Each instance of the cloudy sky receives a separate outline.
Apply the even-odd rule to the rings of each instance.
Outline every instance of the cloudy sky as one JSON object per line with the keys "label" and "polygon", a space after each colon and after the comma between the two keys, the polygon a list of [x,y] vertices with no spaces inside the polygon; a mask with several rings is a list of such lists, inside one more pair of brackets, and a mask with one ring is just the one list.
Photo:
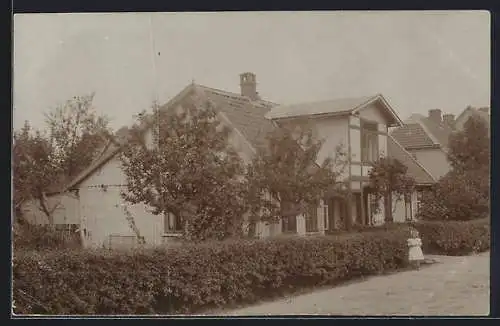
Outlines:
{"label": "cloudy sky", "polygon": [[444,111],[457,114],[468,105],[479,106],[490,104],[490,18],[488,12],[344,12],[162,13],[86,14],[27,14],[14,16],[14,128],[18,128],[26,119],[38,127],[43,127],[43,113],[73,96],[96,92],[95,105],[98,111],[112,117],[112,127],[116,129],[133,121],[132,116],[143,109],[147,109],[157,94],[161,102],[168,100],[193,80],[204,85],[239,93],[239,73],[249,71],[256,72],[259,92],[263,98],[283,104],[383,93],[403,119],[414,113],[427,113],[428,109],[440,108]]}

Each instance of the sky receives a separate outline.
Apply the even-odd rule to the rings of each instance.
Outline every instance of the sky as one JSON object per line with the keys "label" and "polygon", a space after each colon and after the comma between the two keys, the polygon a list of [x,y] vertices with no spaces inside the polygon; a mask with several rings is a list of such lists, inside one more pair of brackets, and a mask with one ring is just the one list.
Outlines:
{"label": "sky", "polygon": [[116,129],[132,123],[135,114],[150,107],[156,97],[163,104],[193,81],[206,86],[239,93],[239,74],[248,71],[256,74],[258,91],[263,99],[283,104],[382,94],[403,119],[414,113],[427,114],[428,110],[439,108],[445,113],[459,114],[466,106],[485,106],[490,104],[490,17],[488,11],[366,12],[245,12],[181,13],[19,14],[14,16],[13,127],[18,130],[26,119],[37,128],[44,128],[44,113],[74,96],[95,92],[94,105],[97,111],[111,117],[111,127]]}

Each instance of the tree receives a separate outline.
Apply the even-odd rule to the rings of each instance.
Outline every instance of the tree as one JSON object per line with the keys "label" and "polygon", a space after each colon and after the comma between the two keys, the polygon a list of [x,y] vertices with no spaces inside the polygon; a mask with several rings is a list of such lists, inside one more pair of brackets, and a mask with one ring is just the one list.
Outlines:
{"label": "tree", "polygon": [[46,115],[47,132],[35,131],[27,121],[22,129],[14,133],[13,164],[14,202],[18,213],[22,202],[33,199],[37,202],[42,212],[47,216],[50,225],[54,223],[52,215],[58,205],[57,203],[50,205],[46,195],[50,188],[75,176],[90,164],[95,158],[101,148],[107,140],[107,136],[112,132],[107,128],[108,120],[105,116],[97,115],[92,105],[93,94],[85,96],[75,97],[64,104],[55,108]]}
{"label": "tree", "polygon": [[489,167],[490,159],[490,139],[488,129],[485,121],[480,117],[476,115],[472,115],[464,124],[464,129],[451,135],[449,141],[449,145],[448,160],[453,169],[458,172],[476,170],[482,170]]}
{"label": "tree", "polygon": [[448,159],[453,171],[453,175],[473,178],[480,182],[474,182],[478,186],[477,191],[487,198],[489,198],[490,177],[490,154],[491,156],[489,131],[485,121],[476,115],[472,115],[464,125],[464,129],[451,135],[449,141],[449,146]]}
{"label": "tree", "polygon": [[27,120],[22,128],[19,132],[14,132],[13,159],[13,172],[14,208],[17,213],[16,216],[21,217],[19,213],[21,205],[28,200],[35,199],[38,201],[41,211],[48,217],[49,224],[53,224],[52,214],[55,208],[48,205],[45,194],[47,190],[61,172],[60,167],[54,159],[54,155],[53,148],[48,140],[38,131],[32,129]]}
{"label": "tree", "polygon": [[[151,207],[154,214],[161,215],[170,214],[181,218],[183,236],[191,240],[196,241],[210,239],[223,239],[242,232],[241,217],[245,210],[245,182],[241,177],[243,173],[243,165],[238,155],[231,147],[228,140],[230,130],[217,120],[215,111],[210,103],[201,103],[196,97],[188,98],[178,111],[159,110],[155,104],[152,116],[140,115],[136,126],[132,129],[130,138],[121,155],[123,169],[127,178],[127,186],[122,195],[125,200],[132,204],[142,203]],[[152,144],[147,143],[146,132],[151,132],[154,140]]]}
{"label": "tree", "polygon": [[[397,202],[406,196],[410,195],[414,188],[415,182],[413,178],[407,175],[407,167],[397,159],[386,157],[382,157],[374,163],[369,175],[370,183],[370,187],[375,198],[375,202],[378,203],[383,199],[383,203],[385,215],[385,221],[390,223],[393,222],[393,217],[392,204],[394,198]],[[380,206],[375,206],[374,209],[380,209]]]}
{"label": "tree", "polygon": [[449,143],[448,160],[452,168],[450,172],[440,179],[432,191],[422,199],[422,208],[419,212],[420,218],[428,220],[467,220],[485,217],[489,213],[490,171],[490,141],[488,127],[485,121],[476,115],[472,115],[464,125],[464,129],[456,132],[450,136]]}
{"label": "tree", "polygon": [[485,217],[489,210],[489,199],[480,191],[481,185],[485,181],[479,176],[475,175],[473,171],[466,171],[462,173],[458,173],[453,170],[441,178],[431,191],[425,192],[421,202],[421,207],[419,210],[419,218],[426,220],[471,220]]}
{"label": "tree", "polygon": [[324,142],[313,137],[312,130],[304,120],[289,126],[283,126],[275,129],[267,135],[267,143],[259,148],[252,162],[248,167],[246,176],[249,184],[249,204],[251,209],[250,234],[254,234],[256,221],[275,222],[287,217],[294,216],[304,213],[309,205],[317,204],[329,191],[339,190],[342,182],[338,180],[346,164],[346,156],[342,146],[337,146],[335,158],[328,157],[318,164],[318,155]]}
{"label": "tree", "polygon": [[57,107],[51,111],[46,116],[46,123],[49,129],[50,142],[54,149],[54,153],[63,171],[64,175],[72,177],[76,175],[89,165],[95,158],[97,151],[106,141],[111,132],[108,126],[109,120],[106,116],[97,114],[93,106],[94,93],[87,95],[74,97],[63,105]]}

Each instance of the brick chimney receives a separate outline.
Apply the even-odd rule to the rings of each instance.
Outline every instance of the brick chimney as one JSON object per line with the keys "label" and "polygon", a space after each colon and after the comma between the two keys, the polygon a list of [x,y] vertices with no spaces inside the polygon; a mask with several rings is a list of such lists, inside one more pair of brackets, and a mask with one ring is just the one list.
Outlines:
{"label": "brick chimney", "polygon": [[257,84],[256,81],[256,75],[253,73],[249,72],[245,72],[245,73],[240,74],[240,79],[241,95],[244,96],[248,97],[253,100],[257,100],[260,99],[258,93],[256,89]]}
{"label": "brick chimney", "polygon": [[442,122],[442,111],[439,109],[433,109],[428,111],[428,117],[429,119],[437,124],[441,124]]}
{"label": "brick chimney", "polygon": [[455,117],[453,114],[444,114],[443,116],[443,120],[444,124],[450,127],[454,127]]}

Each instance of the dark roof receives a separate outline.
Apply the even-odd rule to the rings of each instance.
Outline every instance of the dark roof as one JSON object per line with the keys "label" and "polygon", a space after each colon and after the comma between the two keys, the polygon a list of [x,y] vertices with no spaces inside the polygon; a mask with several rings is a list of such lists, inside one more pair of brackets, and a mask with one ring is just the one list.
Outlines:
{"label": "dark roof", "polygon": [[449,137],[453,132],[452,128],[443,123],[439,124],[431,120],[431,119],[420,114],[414,114],[404,123],[406,124],[392,131],[391,134],[405,149],[414,149],[432,147],[437,147],[448,148]]}
{"label": "dark roof", "polygon": [[391,132],[391,134],[403,147],[408,149],[413,148],[421,148],[432,147],[437,145],[425,130],[423,126],[419,123],[408,123],[403,126],[398,128]]}
{"label": "dark roof", "polygon": [[65,185],[63,191],[69,190],[82,181],[89,175],[94,171],[107,162],[117,154],[120,150],[119,139],[110,139],[98,157],[94,160],[92,164],[91,164],[78,175]]}
{"label": "dark roof", "polygon": [[204,93],[206,97],[215,103],[215,109],[223,112],[236,129],[240,131],[247,141],[251,143],[254,148],[259,147],[265,139],[266,134],[274,128],[273,124],[270,120],[266,119],[265,114],[269,112],[271,108],[278,104],[262,100],[253,101],[247,97],[199,85],[195,86]]}
{"label": "dark roof", "polygon": [[398,160],[402,163],[408,168],[407,173],[410,176],[414,179],[416,183],[421,185],[426,184],[431,184],[435,182],[435,180],[429,172],[407,151],[403,147],[403,146],[396,141],[393,137],[389,135],[387,143],[387,150],[388,156],[394,158]]}

